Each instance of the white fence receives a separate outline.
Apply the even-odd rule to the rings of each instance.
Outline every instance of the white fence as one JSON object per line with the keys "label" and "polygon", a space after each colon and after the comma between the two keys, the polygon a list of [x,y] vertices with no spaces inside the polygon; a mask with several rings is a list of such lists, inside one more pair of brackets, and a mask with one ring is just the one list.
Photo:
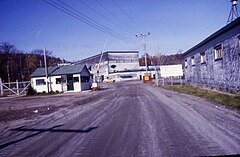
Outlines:
{"label": "white fence", "polygon": [[17,82],[3,83],[0,77],[0,95],[2,96],[13,95],[15,96],[26,95],[28,87],[30,86],[30,81],[18,82],[18,80],[15,81]]}
{"label": "white fence", "polygon": [[162,85],[160,86],[171,85],[180,85],[185,84],[185,80],[181,77],[169,77],[165,78],[159,78],[156,83],[157,83],[157,86]]}

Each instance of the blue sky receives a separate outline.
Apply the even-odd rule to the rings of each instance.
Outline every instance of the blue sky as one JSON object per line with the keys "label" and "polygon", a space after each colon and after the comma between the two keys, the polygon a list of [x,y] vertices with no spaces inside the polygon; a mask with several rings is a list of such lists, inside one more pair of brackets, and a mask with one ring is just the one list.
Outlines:
{"label": "blue sky", "polygon": [[[49,51],[56,57],[64,58],[70,61],[75,61],[100,53],[103,49],[105,41],[108,40],[104,51],[111,50],[139,50],[141,56],[143,47],[142,38],[136,38],[135,34],[151,32],[151,35],[147,37],[147,50],[149,54],[154,54],[158,53],[165,54],[173,54],[180,50],[185,51],[192,47],[225,25],[231,8],[230,0],[194,0],[190,1],[186,0],[61,0],[63,1],[79,12],[93,19],[95,24],[97,22],[107,27],[116,33],[128,39],[120,40],[96,29],[64,13],[41,0],[0,0],[0,17],[1,21],[0,28],[0,42],[9,42],[17,47],[17,49],[28,52],[34,49],[41,49],[46,46]],[[52,1],[60,3],[58,0]]]}

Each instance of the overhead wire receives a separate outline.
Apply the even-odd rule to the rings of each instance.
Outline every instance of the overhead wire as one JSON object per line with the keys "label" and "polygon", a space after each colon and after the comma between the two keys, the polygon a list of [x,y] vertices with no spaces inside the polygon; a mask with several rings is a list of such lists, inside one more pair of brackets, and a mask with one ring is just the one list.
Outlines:
{"label": "overhead wire", "polygon": [[[130,26],[124,21],[117,16],[110,10],[102,4],[99,0],[95,0],[98,4],[100,6],[113,17],[119,21],[120,21],[122,25],[123,25],[130,30],[132,30],[134,29]],[[134,35],[137,33],[133,33]],[[135,29],[134,30],[135,32]]]}
{"label": "overhead wire", "polygon": [[106,20],[107,21],[112,23],[116,26],[120,28],[124,31],[125,31],[130,34],[133,35],[135,35],[135,33],[127,29],[126,29],[119,24],[115,22],[111,19],[106,16],[99,11],[98,11],[95,9],[94,9],[90,6],[83,0],[77,0],[79,1],[88,8],[94,12],[96,12],[98,16],[100,16]]}
{"label": "overhead wire", "polygon": [[85,20],[86,18],[86,20],[91,22],[92,24],[100,26],[101,28],[106,29],[106,30],[111,32],[119,36],[120,37],[127,39],[128,39],[128,38],[116,32],[105,26],[93,19],[84,14],[79,11],[75,9],[69,5],[60,0],[57,0],[60,2],[64,5],[75,11],[81,15],[82,15]]}
{"label": "overhead wire", "polygon": [[138,23],[133,19],[135,18],[131,18],[133,17],[129,15],[126,10],[122,8],[119,4],[119,2],[118,4],[116,0],[112,0],[119,9],[130,19],[130,22],[131,20],[133,24],[134,23],[137,27],[137,28],[141,27],[142,30],[144,28]]}
{"label": "overhead wire", "polygon": [[86,24],[100,31],[113,37],[117,39],[125,42],[128,38],[120,34],[105,26],[94,20],[80,12],[69,5],[59,0],[58,1],[63,4],[60,4],[52,0],[46,1],[48,0],[41,0],[44,2],[65,13],[78,20],[85,23]]}

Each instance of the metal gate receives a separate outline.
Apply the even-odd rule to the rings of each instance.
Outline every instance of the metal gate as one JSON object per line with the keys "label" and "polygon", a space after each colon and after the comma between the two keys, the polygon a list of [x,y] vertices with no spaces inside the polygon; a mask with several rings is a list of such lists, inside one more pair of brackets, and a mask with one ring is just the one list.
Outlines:
{"label": "metal gate", "polygon": [[0,77],[0,95],[3,96],[10,96],[8,95],[17,96],[25,95],[27,94],[27,90],[31,83],[29,82],[31,81],[18,82],[18,80],[16,80],[16,82],[3,83]]}

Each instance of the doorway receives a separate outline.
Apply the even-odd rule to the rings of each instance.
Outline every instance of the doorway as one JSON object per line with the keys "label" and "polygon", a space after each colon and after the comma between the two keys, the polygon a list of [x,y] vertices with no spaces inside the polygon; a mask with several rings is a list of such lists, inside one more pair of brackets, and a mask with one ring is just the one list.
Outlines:
{"label": "doorway", "polygon": [[73,79],[73,75],[67,75],[67,91],[71,91],[74,90]]}

